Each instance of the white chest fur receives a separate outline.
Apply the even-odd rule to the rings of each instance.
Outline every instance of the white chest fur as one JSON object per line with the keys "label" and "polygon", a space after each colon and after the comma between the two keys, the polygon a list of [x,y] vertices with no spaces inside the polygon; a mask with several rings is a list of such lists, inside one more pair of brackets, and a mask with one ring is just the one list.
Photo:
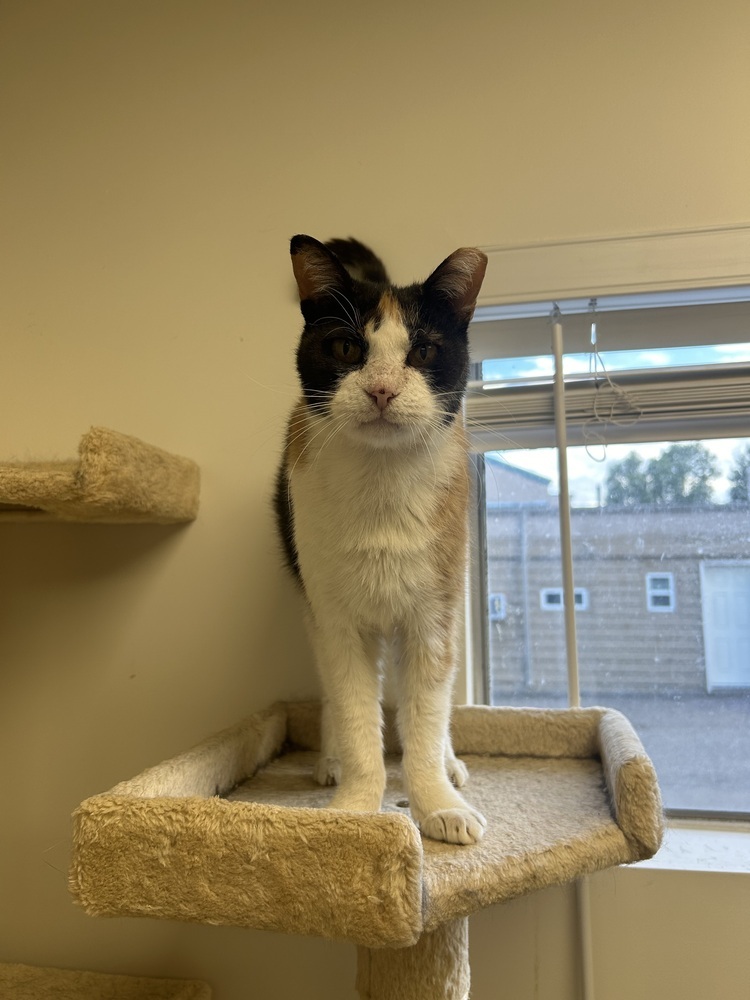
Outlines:
{"label": "white chest fur", "polygon": [[295,518],[295,537],[305,589],[315,610],[326,609],[354,620],[359,626],[389,630],[428,603],[436,581],[436,540],[434,526],[459,462],[466,461],[459,440],[450,429],[437,434],[428,447],[399,450],[357,447],[343,437],[317,449],[313,446],[291,476]]}

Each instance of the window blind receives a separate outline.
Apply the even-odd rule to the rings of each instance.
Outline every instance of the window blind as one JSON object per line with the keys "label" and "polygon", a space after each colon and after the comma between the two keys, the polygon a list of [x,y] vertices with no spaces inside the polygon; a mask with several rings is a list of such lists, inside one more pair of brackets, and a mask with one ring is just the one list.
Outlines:
{"label": "window blind", "polygon": [[[731,292],[746,297],[742,300],[722,301],[714,304],[646,306],[655,296],[627,297],[631,304],[628,308],[623,307],[624,298],[600,298],[596,300],[601,351],[739,343],[750,342],[750,289],[721,290],[725,297]],[[552,302],[514,308],[477,308],[469,333],[472,361],[479,362],[493,358],[521,357],[548,354],[550,350],[550,329],[549,318]],[[565,331],[565,349],[567,353],[586,353],[590,348],[590,331],[592,316],[585,300],[559,303]],[[617,308],[609,309],[613,301]]]}
{"label": "window blind", "polygon": [[[565,378],[565,400],[568,445],[577,445],[688,439],[692,437],[732,437],[750,435],[750,363],[618,372],[608,375],[572,375]],[[479,452],[523,448],[551,447],[555,446],[553,383],[550,377],[509,382],[471,382],[466,401],[466,420],[472,448]]]}

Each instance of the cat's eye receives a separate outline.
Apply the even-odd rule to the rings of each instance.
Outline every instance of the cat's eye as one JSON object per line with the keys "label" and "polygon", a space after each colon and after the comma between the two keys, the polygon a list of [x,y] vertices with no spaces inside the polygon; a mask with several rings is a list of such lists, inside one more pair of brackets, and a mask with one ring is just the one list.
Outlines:
{"label": "cat's eye", "polygon": [[361,359],[362,353],[362,346],[356,341],[349,338],[335,338],[329,342],[331,353],[334,359],[341,363],[350,365],[355,364]]}
{"label": "cat's eye", "polygon": [[407,362],[410,366],[418,368],[426,366],[434,362],[438,354],[438,349],[435,344],[421,343],[412,348],[407,357]]}

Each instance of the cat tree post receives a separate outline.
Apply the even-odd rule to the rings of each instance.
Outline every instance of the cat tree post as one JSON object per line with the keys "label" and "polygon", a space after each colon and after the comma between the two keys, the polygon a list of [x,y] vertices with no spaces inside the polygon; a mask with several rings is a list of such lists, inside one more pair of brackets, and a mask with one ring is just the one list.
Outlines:
{"label": "cat tree post", "polygon": [[375,949],[358,946],[358,961],[356,987],[361,1000],[467,1000],[469,995],[470,977],[468,943],[468,918],[459,918],[443,924],[433,931],[423,934],[414,946],[397,949]]}

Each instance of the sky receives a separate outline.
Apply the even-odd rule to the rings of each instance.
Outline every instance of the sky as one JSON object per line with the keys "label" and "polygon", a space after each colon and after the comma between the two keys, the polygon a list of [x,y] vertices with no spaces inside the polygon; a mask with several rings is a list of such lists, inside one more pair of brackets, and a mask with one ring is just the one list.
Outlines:
{"label": "sky", "polygon": [[[609,372],[687,366],[734,363],[750,361],[750,343],[733,344],[708,346],[601,352],[598,356],[600,362],[598,370],[603,366]],[[552,377],[554,373],[554,358],[550,355],[536,357],[487,360],[483,364],[483,377],[485,381],[535,377]],[[564,374],[588,373],[594,371],[594,359],[592,354],[565,354],[563,366]]]}

